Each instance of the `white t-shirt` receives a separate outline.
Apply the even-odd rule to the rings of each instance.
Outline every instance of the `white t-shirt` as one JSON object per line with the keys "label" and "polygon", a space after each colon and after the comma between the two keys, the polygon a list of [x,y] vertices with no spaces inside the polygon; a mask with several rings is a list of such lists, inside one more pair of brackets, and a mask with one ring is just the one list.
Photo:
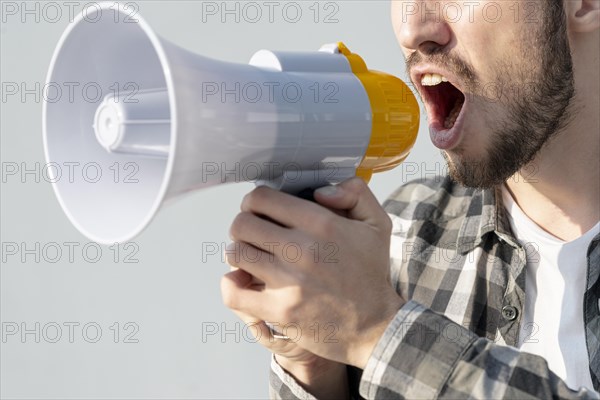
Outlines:
{"label": "white t-shirt", "polygon": [[507,188],[503,185],[503,201],[508,214],[513,234],[525,249],[527,254],[525,300],[524,311],[518,344],[521,351],[536,354],[546,359],[550,369],[573,389],[577,389],[582,386],[593,389],[590,373],[583,317],[583,304],[587,275],[587,250],[592,240],[600,230],[600,222],[582,236],[569,242],[559,239],[545,231],[529,218],[516,204]]}

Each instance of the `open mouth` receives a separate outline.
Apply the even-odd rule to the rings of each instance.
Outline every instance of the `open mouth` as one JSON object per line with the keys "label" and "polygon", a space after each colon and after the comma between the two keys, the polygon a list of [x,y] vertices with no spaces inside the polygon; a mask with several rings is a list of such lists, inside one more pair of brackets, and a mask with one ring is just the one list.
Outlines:
{"label": "open mouth", "polygon": [[431,123],[443,129],[448,130],[453,128],[462,110],[465,99],[464,94],[445,77],[439,74],[433,73],[426,73],[421,76],[421,83],[424,100],[428,106]]}

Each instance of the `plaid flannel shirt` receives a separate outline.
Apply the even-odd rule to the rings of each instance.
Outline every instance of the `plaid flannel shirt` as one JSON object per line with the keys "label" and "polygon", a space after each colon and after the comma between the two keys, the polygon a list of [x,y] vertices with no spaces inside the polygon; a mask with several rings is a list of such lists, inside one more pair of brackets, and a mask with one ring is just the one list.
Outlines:
{"label": "plaid flannel shirt", "polygon": [[[350,390],[354,398],[393,399],[440,398],[515,399],[586,398],[599,399],[600,381],[600,235],[595,236],[588,249],[587,289],[583,295],[586,342],[589,358],[589,368],[595,391],[584,388],[572,390],[550,370],[543,357],[519,351],[516,347],[520,335],[532,334],[521,325],[525,301],[526,251],[513,236],[499,190],[481,190],[462,187],[445,176],[432,179],[410,182],[393,193],[383,205],[393,221],[391,244],[391,277],[397,291],[407,302],[397,313],[378,342],[364,370],[348,367]],[[271,362],[270,393],[272,398],[295,399],[315,399],[279,366],[273,357]]]}

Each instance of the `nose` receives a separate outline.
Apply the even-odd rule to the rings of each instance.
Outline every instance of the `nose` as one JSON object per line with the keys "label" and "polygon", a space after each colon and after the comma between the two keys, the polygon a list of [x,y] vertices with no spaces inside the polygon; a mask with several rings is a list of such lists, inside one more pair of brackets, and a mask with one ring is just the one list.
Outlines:
{"label": "nose", "polygon": [[448,45],[452,37],[452,32],[447,22],[443,18],[440,1],[404,1],[392,0],[392,17],[399,43],[404,48],[411,51],[420,51],[426,54],[429,54]]}

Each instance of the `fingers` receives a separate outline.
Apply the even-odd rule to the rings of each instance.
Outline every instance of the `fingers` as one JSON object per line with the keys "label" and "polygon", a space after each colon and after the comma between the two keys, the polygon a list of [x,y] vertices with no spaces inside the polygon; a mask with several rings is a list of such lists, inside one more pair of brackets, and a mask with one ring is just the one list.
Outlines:
{"label": "fingers", "polygon": [[[245,327],[256,339],[259,343],[275,353],[283,352],[283,354],[293,348],[295,348],[295,344],[277,337],[275,337],[273,329],[264,321],[254,316],[249,313],[234,309],[231,310],[245,323]],[[232,277],[237,282],[250,288],[265,286],[257,282],[256,278],[246,273],[242,270],[238,270],[243,272],[236,276]],[[280,324],[278,323],[271,323],[275,330]],[[284,329],[288,334],[289,326],[285,325]],[[231,271],[238,271],[237,267],[231,267]],[[294,337],[299,337],[296,331]],[[291,328],[297,328],[294,324]]]}
{"label": "fingers", "polygon": [[245,242],[266,252],[272,252],[271,249],[274,243],[278,243],[282,238],[291,236],[290,230],[282,227],[273,222],[267,220],[250,212],[243,211],[236,216],[230,228],[229,233],[231,239],[237,242]]}
{"label": "fingers", "polygon": [[[272,331],[264,321],[248,313],[235,309],[231,309],[245,324],[247,329],[253,334],[257,341],[268,348],[271,348],[276,341]],[[242,270],[240,270],[235,267],[231,267],[231,271],[242,271],[229,276],[234,281],[236,286],[240,285],[249,289],[264,286],[264,284],[257,282],[256,278]],[[224,301],[227,306],[231,303],[231,299],[225,299],[225,293],[223,290],[230,290],[228,285],[226,282],[224,287],[222,282],[222,290]],[[232,295],[233,293],[229,291],[228,296]]]}
{"label": "fingers", "polygon": [[320,204],[329,208],[347,210],[348,218],[366,222],[373,226],[390,225],[389,217],[371,191],[363,180],[359,178],[352,178],[334,186],[327,186],[316,190],[314,194],[315,200]]}
{"label": "fingers", "polygon": [[[251,281],[248,285],[247,287],[254,290],[258,290],[259,291],[264,289],[265,285],[265,283],[255,276],[251,275]],[[233,271],[240,269],[230,264],[230,270]]]}
{"label": "fingers", "polygon": [[225,251],[227,262],[232,266],[243,269],[266,283],[270,282],[275,277],[280,276],[280,271],[276,263],[275,250],[282,247],[280,246],[291,241],[295,234],[290,230],[249,212],[242,212],[236,216],[230,228],[230,236],[234,242],[229,244]]}
{"label": "fingers", "polygon": [[[271,240],[275,237],[281,237],[290,231],[278,225],[311,233],[318,233],[322,226],[331,223],[333,217],[341,215],[354,220],[365,222],[386,232],[392,229],[389,217],[364,181],[359,178],[351,178],[337,185],[317,189],[314,193],[315,200],[318,204],[283,193],[267,187],[260,187],[255,189],[243,198],[241,208],[243,212],[239,215],[250,214],[256,214],[264,216],[276,222],[265,221],[261,228],[259,237],[265,240]],[[251,233],[246,233],[244,237],[251,237]],[[240,218],[248,218],[244,216]]]}
{"label": "fingers", "polygon": [[241,206],[242,211],[266,216],[274,221],[288,228],[294,228],[305,231],[311,232],[318,223],[319,218],[333,216],[332,212],[310,201],[304,200],[297,197],[263,186],[255,189],[244,197]]}
{"label": "fingers", "polygon": [[269,309],[264,305],[268,304],[267,294],[263,291],[257,291],[250,288],[252,281],[252,276],[243,270],[239,269],[225,274],[221,280],[221,290],[223,302],[228,308],[245,313],[254,315],[261,320],[269,319]]}
{"label": "fingers", "polygon": [[221,290],[224,304],[229,308],[245,322],[247,328],[261,344],[274,351],[281,350],[282,347],[287,345],[285,341],[281,341],[274,337],[273,332],[264,321],[269,309],[264,308],[259,304],[270,304],[265,296],[264,292],[256,291],[250,288],[254,281],[253,277],[246,272],[240,269],[234,269],[223,277],[221,284]]}
{"label": "fingers", "polygon": [[[280,271],[275,262],[275,257],[272,253],[266,252],[247,243],[241,242],[234,242],[227,245],[225,250],[226,260],[229,265],[233,267],[239,268],[267,284],[280,275]],[[255,279],[250,285],[256,287],[258,283]]]}
{"label": "fingers", "polygon": [[271,331],[264,321],[245,313],[238,311],[234,310],[234,312],[245,324],[248,330],[252,333],[259,343],[268,348],[272,348],[276,340],[273,336]]}

